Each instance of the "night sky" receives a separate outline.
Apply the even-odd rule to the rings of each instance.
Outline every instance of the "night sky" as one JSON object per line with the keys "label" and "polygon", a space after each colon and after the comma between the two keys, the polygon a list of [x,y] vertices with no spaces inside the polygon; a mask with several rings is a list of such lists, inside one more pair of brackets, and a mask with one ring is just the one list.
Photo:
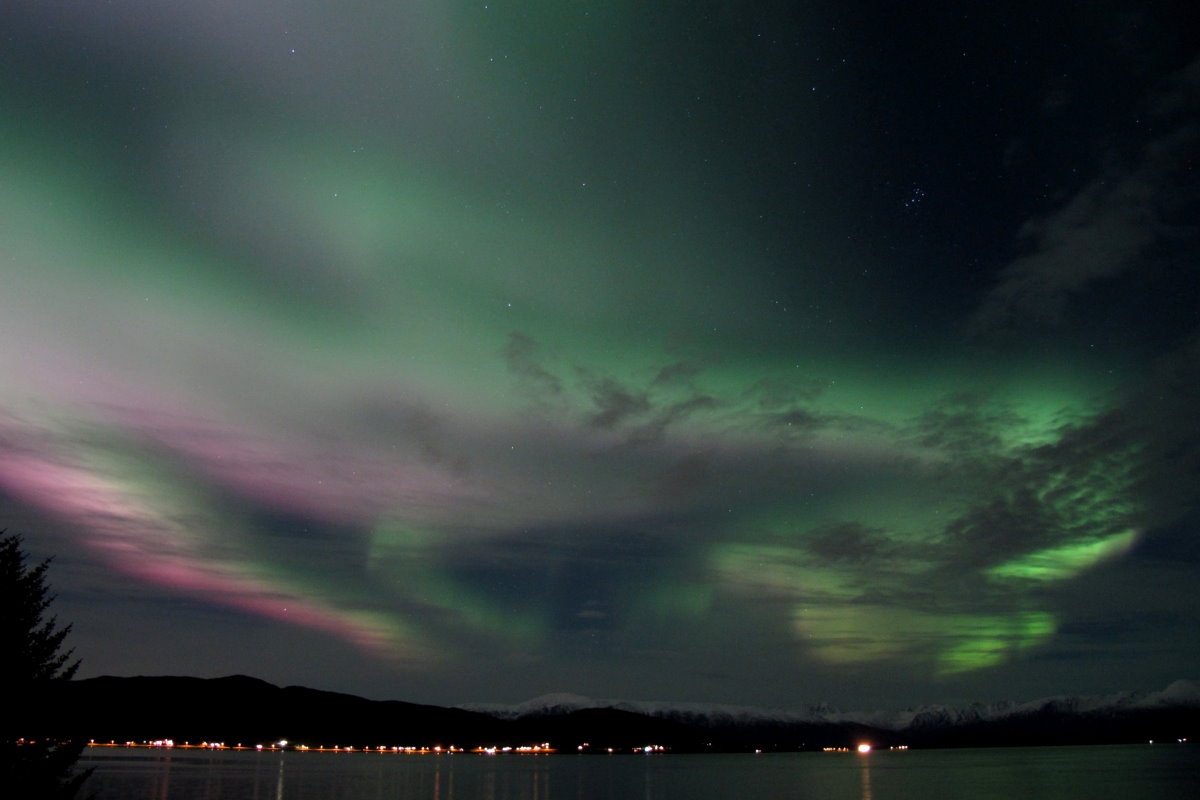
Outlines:
{"label": "night sky", "polygon": [[520,701],[546,692],[794,708],[821,701],[854,708],[1162,688],[1200,665],[1200,173],[1200,41],[1187,2],[926,3],[508,0],[209,0],[205,2],[5,0],[0,6],[0,523],[36,557],[56,556],[50,577],[85,676],[104,674],[254,675],[267,680],[418,702]]}

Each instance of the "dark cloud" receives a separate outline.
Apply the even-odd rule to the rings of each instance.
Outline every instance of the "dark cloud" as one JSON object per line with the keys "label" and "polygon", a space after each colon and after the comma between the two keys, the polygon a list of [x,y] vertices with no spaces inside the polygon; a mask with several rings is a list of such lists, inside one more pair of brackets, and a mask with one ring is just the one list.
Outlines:
{"label": "dark cloud", "polygon": [[684,503],[693,503],[702,496],[704,492],[711,490],[718,478],[715,466],[708,457],[698,452],[683,457],[665,468],[658,477],[656,489],[666,501],[673,504]]}
{"label": "dark cloud", "polygon": [[721,405],[715,398],[701,395],[674,402],[659,409],[647,423],[634,431],[630,440],[638,442],[651,442],[660,440],[671,426],[684,421],[693,416],[717,410]]}
{"label": "dark cloud", "polygon": [[470,457],[447,429],[448,421],[424,404],[384,398],[374,398],[363,401],[353,420],[363,436],[389,442],[391,447],[415,452],[422,461],[431,465],[444,467],[457,474],[465,474],[470,468]]}
{"label": "dark cloud", "polygon": [[584,369],[577,370],[579,381],[590,407],[587,412],[587,425],[600,430],[622,432],[626,443],[643,445],[661,441],[668,429],[693,417],[716,411],[724,405],[718,399],[699,390],[692,381],[701,371],[678,363],[663,368],[643,386],[631,385],[611,377],[595,375]]}
{"label": "dark cloud", "polygon": [[537,342],[531,336],[515,330],[509,334],[503,352],[504,359],[511,373],[524,381],[538,393],[556,395],[562,392],[562,381],[546,369],[540,361],[541,350]]}
{"label": "dark cloud", "polygon": [[1121,429],[1112,431],[1110,435],[1123,437],[1137,445],[1141,457],[1137,463],[1136,479],[1139,491],[1150,503],[1152,525],[1168,522],[1200,507],[1200,426],[1200,416],[1194,412],[1200,402],[1200,332],[1192,335],[1183,346],[1163,357],[1156,364],[1151,380],[1127,405],[1123,415],[1113,420],[1114,424],[1123,423]]}
{"label": "dark cloud", "polygon": [[897,547],[883,528],[872,528],[856,522],[847,522],[818,528],[806,532],[803,538],[803,546],[811,554],[826,563],[855,566],[867,565],[892,558],[897,554]]}
{"label": "dark cloud", "polygon": [[1062,521],[1049,506],[1038,497],[1033,487],[1020,486],[984,504],[977,505],[947,525],[943,532],[945,545],[955,554],[947,563],[946,568],[957,572],[964,569],[978,571],[1004,561],[1015,555],[1052,546],[1062,535]]}
{"label": "dark cloud", "polygon": [[944,452],[957,460],[986,457],[1001,449],[1003,434],[1025,421],[1010,406],[979,393],[954,395],[943,398],[918,416],[906,433],[914,438],[920,445]]}
{"label": "dark cloud", "polygon": [[775,424],[798,432],[802,432],[822,427],[828,424],[828,421],[811,412],[801,409],[791,409],[771,415],[770,418]]}
{"label": "dark cloud", "polygon": [[690,385],[694,379],[701,375],[703,370],[700,366],[687,362],[675,362],[660,369],[653,380],[652,385],[666,384],[664,385],[679,384]]}
{"label": "dark cloud", "polygon": [[1140,538],[1131,552],[1132,557],[1167,563],[1200,566],[1200,534],[1200,511],[1192,510],[1169,523],[1150,528],[1145,535]]}
{"label": "dark cloud", "polygon": [[1194,97],[1200,84],[1198,62],[1168,79],[1149,108],[1131,111],[1145,116],[1145,128],[1157,131],[1128,160],[1114,152],[1107,166],[1054,213],[1025,221],[1018,233],[1025,253],[1006,266],[971,323],[977,332],[1006,329],[1026,322],[1061,323],[1071,303],[1093,287],[1133,271],[1148,271],[1147,255],[1162,242],[1195,237],[1196,186],[1186,172],[1190,153],[1200,144],[1200,120],[1186,98]]}
{"label": "dark cloud", "polygon": [[594,409],[590,422],[594,426],[605,429],[610,429],[634,419],[642,418],[651,410],[651,403],[645,394],[632,392],[612,378],[603,378],[590,383],[589,389]]}
{"label": "dark cloud", "polygon": [[757,403],[763,411],[776,411],[781,408],[815,400],[826,388],[825,384],[817,380],[787,379],[776,377],[764,377],[758,379],[746,390],[745,395]]}

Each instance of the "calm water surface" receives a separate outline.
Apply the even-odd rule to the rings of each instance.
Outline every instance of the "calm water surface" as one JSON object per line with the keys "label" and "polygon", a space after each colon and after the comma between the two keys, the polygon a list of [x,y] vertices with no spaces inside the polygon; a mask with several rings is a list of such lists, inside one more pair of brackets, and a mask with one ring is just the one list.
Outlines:
{"label": "calm water surface", "polygon": [[706,755],[409,755],[388,753],[222,752],[120,748],[89,748],[80,765],[96,768],[88,788],[101,800],[510,800],[713,800],[717,798],[790,798],[794,800],[899,800],[937,798],[970,798],[974,800],[1038,800],[1200,797],[1200,747],[1190,744],[1096,747],[1025,748],[820,754]]}

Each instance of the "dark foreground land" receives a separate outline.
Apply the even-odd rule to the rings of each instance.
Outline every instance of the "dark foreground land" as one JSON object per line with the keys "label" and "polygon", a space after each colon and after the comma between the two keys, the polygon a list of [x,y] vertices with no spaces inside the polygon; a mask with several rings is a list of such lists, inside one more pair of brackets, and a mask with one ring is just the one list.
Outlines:
{"label": "dark foreground land", "polygon": [[310,746],[392,747],[397,746],[516,746],[546,742],[556,749],[573,751],[585,743],[590,751],[659,745],[676,752],[791,751],[853,746],[866,741],[877,747],[964,747],[1122,743],[1177,740],[1200,735],[1200,708],[1190,705],[1077,711],[1070,703],[1048,703],[998,720],[920,716],[899,731],[842,721],[735,718],[688,712],[646,714],[611,708],[551,711],[509,719],[466,710],[394,701],[372,701],[359,697],[295,686],[280,687],[246,676],[212,679],[180,677],[104,677],[61,683],[50,696],[33,698],[39,711],[32,735],[69,736],[104,742],[143,741],[168,738],[180,743],[268,744],[282,740]]}

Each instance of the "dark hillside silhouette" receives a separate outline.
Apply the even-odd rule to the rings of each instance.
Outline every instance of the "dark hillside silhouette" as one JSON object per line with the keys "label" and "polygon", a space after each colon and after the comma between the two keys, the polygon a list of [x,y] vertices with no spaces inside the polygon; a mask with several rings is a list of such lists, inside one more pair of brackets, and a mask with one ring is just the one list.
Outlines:
{"label": "dark hillside silhouette", "polygon": [[870,725],[845,719],[742,717],[665,709],[652,713],[608,707],[557,708],[510,716],[396,701],[375,701],[356,696],[296,686],[280,687],[245,675],[209,679],[163,676],[155,677],[102,677],[59,683],[43,707],[55,713],[58,730],[106,743],[171,739],[178,743],[270,744],[285,738],[293,746],[371,748],[401,746],[521,746],[547,742],[559,752],[624,752],[658,744],[674,752],[725,752],[814,750],[868,742],[877,747],[978,747],[1028,745],[1108,744],[1195,739],[1200,726],[1200,705],[1189,695],[1176,701],[1091,707],[1060,699],[1033,703],[993,717],[946,708],[927,710],[901,726]]}

